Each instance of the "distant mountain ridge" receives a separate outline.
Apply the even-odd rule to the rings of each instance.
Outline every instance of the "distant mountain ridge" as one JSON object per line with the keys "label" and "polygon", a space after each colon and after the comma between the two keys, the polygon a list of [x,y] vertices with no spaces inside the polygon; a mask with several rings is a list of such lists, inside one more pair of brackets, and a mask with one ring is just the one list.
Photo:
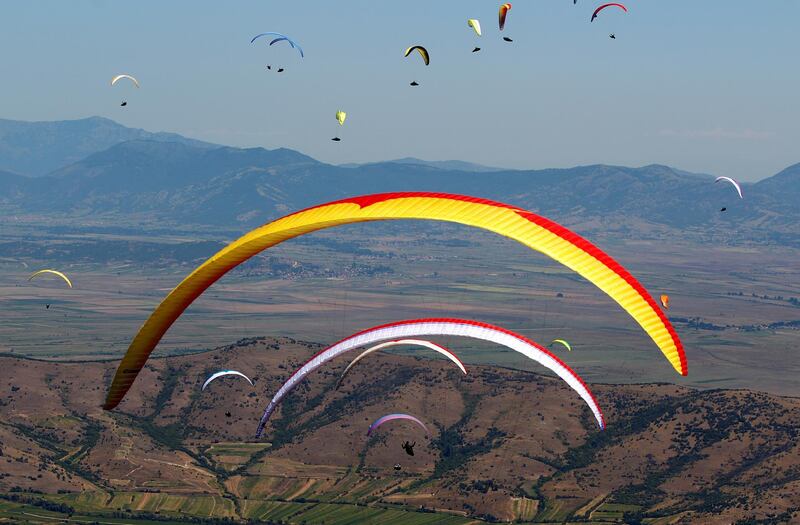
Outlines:
{"label": "distant mountain ridge", "polygon": [[183,137],[177,134],[160,132],[155,133],[123,126],[109,119],[98,117],[89,117],[84,119],[49,122],[30,122],[4,119],[0,119],[0,169],[31,176],[41,176],[122,142],[133,140],[146,140],[189,144],[198,147],[212,147],[209,143]]}
{"label": "distant mountain ridge", "polygon": [[418,165],[425,166],[447,170],[452,170],[472,172],[481,172],[508,171],[502,168],[491,167],[475,163],[457,160],[429,161],[411,157],[406,157],[382,162],[370,163],[352,163],[340,165],[340,167],[354,168],[361,167],[371,164],[391,163],[400,164]]}
{"label": "distant mountain ridge", "polygon": [[333,200],[361,194],[406,191],[425,191],[467,194],[512,204],[582,228],[636,235],[665,229],[732,239],[800,244],[800,163],[774,176],[754,184],[743,184],[745,199],[741,201],[728,183],[715,184],[712,176],[693,174],[656,164],[637,168],[602,165],[581,166],[565,169],[481,171],[445,168],[412,162],[377,162],[350,168],[325,164],[294,150],[254,148],[245,149],[197,144],[188,139],[172,142],[161,139],[138,139],[118,143],[40,177],[31,178],[0,171],[0,201],[8,210],[32,213],[85,214],[148,214],[161,221],[241,228],[256,225],[298,209]]}

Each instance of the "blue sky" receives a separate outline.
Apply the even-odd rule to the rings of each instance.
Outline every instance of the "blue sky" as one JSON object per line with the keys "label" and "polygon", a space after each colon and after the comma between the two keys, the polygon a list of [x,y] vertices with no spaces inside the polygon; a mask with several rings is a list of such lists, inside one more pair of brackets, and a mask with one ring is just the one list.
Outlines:
{"label": "blue sky", "polygon": [[[514,1],[504,33],[515,41],[504,43],[497,29],[497,1],[235,1],[4,1],[0,17],[0,61],[3,77],[0,117],[27,120],[57,120],[102,115],[129,126],[168,131],[235,146],[291,147],[328,162],[360,162],[412,156],[428,159],[462,159],[495,166],[522,168],[563,167],[594,163],[634,165],[661,163],[688,170],[758,180],[800,160],[800,41],[797,29],[800,1],[656,0],[626,2],[630,13],[606,11],[593,23],[588,22],[596,2],[562,0]],[[302,43],[305,60],[285,46],[249,45],[250,37],[262,31],[282,31]],[[423,44],[431,51],[431,67],[424,67],[418,57],[402,58],[405,47]],[[124,72],[138,76],[143,89],[107,85],[112,75]],[[485,36],[477,39],[465,23],[468,18],[480,18]],[[339,131],[333,115],[339,107],[349,113],[345,128]],[[265,70],[267,63],[287,68],[283,75]],[[328,140],[337,133],[344,138],[339,144]],[[484,50],[470,53],[476,44]]]}

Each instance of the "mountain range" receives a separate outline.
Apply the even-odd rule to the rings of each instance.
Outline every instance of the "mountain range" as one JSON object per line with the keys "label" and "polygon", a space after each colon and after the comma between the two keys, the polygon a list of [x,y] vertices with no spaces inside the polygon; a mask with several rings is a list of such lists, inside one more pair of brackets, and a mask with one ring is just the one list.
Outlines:
{"label": "mountain range", "polygon": [[197,147],[212,147],[213,145],[200,141],[186,138],[176,134],[163,132],[153,133],[140,129],[128,128],[108,119],[99,117],[91,117],[86,119],[46,122],[30,122],[4,119],[0,120],[0,169],[33,176],[41,176],[93,154],[125,141],[142,140],[191,144]]}
{"label": "mountain range", "polygon": [[739,199],[731,184],[714,182],[713,176],[689,173],[658,164],[635,168],[604,165],[583,166],[566,169],[520,170],[497,170],[457,161],[431,162],[410,159],[345,166],[328,165],[291,149],[238,148],[217,146],[171,134],[153,133],[127,128],[106,119],[94,117],[77,121],[38,123],[0,121],[0,203],[7,212],[41,214],[56,213],[65,216],[149,214],[160,221],[216,225],[240,228],[256,225],[286,213],[323,202],[360,194],[403,191],[433,191],[472,195],[520,206],[568,224],[596,224],[632,235],[667,230],[739,240],[800,244],[800,163],[755,184],[743,184],[744,200]]}

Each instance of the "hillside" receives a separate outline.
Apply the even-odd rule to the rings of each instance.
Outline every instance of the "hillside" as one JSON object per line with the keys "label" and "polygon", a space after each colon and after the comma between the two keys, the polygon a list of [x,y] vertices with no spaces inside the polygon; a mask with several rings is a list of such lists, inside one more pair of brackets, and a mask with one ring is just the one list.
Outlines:
{"label": "hillside", "polygon": [[[646,523],[782,523],[800,518],[800,463],[797,422],[800,417],[800,400],[744,391],[697,391],[664,384],[592,387],[609,421],[606,432],[598,431],[582,402],[555,378],[488,366],[472,366],[465,378],[444,361],[387,355],[374,357],[370,366],[357,367],[339,392],[331,390],[346,360],[321,370],[289,397],[266,430],[271,446],[251,440],[261,408],[288,373],[319,348],[315,343],[259,338],[198,355],[151,360],[120,410],[108,413],[98,409],[115,363],[58,363],[1,357],[0,366],[12,373],[3,376],[0,431],[3,467],[0,491],[23,491],[24,501],[64,504],[79,512],[148,511],[167,516],[234,516],[316,524],[338,519],[393,519],[429,523],[419,509],[452,514],[451,523],[467,523],[462,517],[545,522],[582,521],[605,523],[646,519]],[[377,415],[402,410],[422,417],[433,431],[430,440],[398,422],[368,440],[363,433]],[[208,373],[221,368],[236,368],[254,377],[254,389],[241,380],[220,380],[203,393],[198,388]],[[416,457],[407,457],[398,445],[405,439],[418,441]]]}

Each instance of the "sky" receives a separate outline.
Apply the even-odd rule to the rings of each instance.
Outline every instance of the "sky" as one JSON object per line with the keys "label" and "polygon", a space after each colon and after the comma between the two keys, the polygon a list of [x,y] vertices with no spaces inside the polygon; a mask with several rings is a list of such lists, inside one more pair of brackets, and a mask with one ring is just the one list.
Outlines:
{"label": "sky", "polygon": [[[5,0],[0,15],[1,118],[25,120],[59,120],[101,115],[131,127],[173,132],[217,143],[241,147],[292,148],[330,163],[367,162],[410,156],[431,160],[459,159],[499,167],[534,169],[602,163],[635,166],[659,163],[690,171],[730,176],[746,181],[760,180],[800,161],[800,32],[800,1],[654,0],[626,2],[628,14],[609,8],[590,24],[591,13],[598,2],[561,0],[515,1],[502,36],[497,27],[498,2],[479,0],[402,1],[310,0],[207,1]],[[249,39],[266,30],[286,33],[302,45],[305,59],[288,46]],[[426,68],[418,56],[402,57],[405,48],[418,43],[429,48],[432,63]],[[110,88],[109,81],[117,73],[131,73],[143,84],[139,90],[123,83]],[[481,20],[484,35],[478,38],[466,24],[469,17]],[[346,124],[340,129],[334,117],[337,108],[348,112]]]}

